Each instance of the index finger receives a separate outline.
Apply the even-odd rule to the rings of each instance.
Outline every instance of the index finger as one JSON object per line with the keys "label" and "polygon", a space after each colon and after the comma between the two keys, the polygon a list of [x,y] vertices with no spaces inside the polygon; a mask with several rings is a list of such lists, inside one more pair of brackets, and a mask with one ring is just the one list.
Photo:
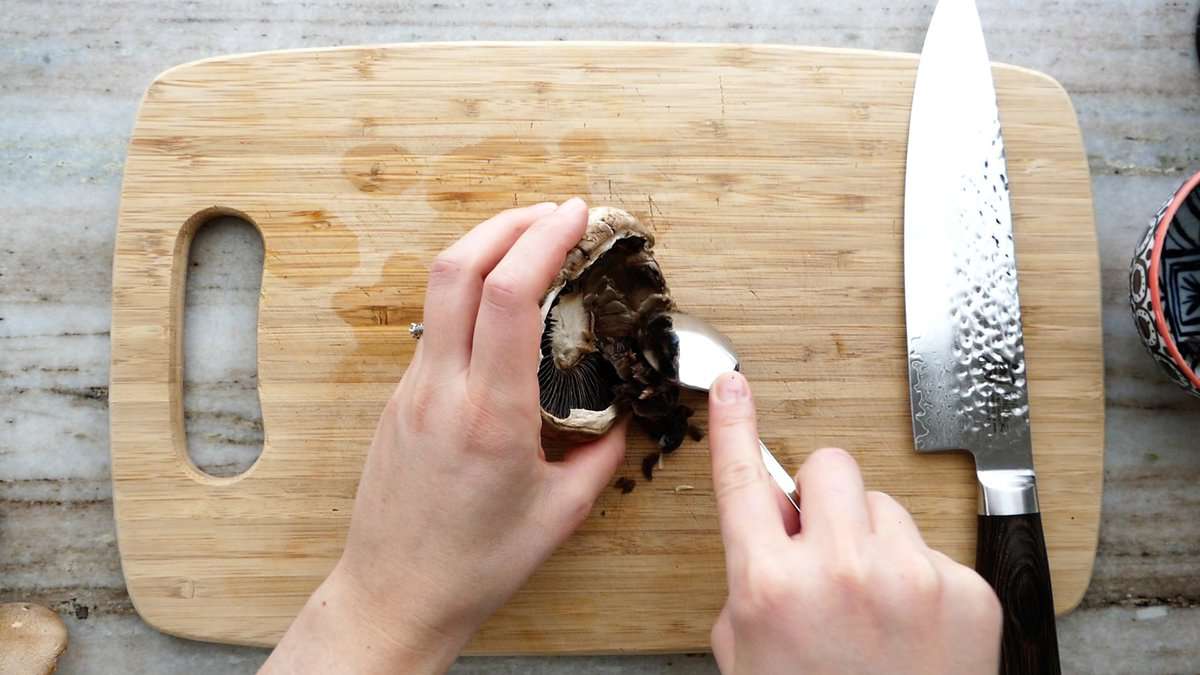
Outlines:
{"label": "index finger", "polygon": [[783,518],[774,493],[779,491],[767,474],[759,449],[754,406],[746,379],[740,373],[728,373],[718,378],[709,397],[709,438],[713,477],[721,529],[729,568],[749,558],[758,548],[788,539]]}
{"label": "index finger", "polygon": [[422,341],[422,350],[430,361],[450,370],[464,370],[469,363],[473,333],[484,278],[518,239],[536,219],[556,208],[551,202],[529,207],[504,211],[478,225],[438,256],[431,268],[423,313],[425,335],[429,338]]}
{"label": "index finger", "polygon": [[486,278],[475,326],[470,366],[470,383],[481,391],[502,391],[507,395],[520,397],[537,396],[537,370],[540,357],[539,345],[543,329],[539,304],[570,250],[580,242],[587,225],[587,206],[580,198],[571,198],[551,213],[537,220],[514,244]]}

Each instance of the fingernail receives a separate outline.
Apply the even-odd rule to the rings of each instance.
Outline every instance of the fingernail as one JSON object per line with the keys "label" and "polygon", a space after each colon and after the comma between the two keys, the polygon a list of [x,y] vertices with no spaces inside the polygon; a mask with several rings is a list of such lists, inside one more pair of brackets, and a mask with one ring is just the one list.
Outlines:
{"label": "fingernail", "polygon": [[558,207],[559,211],[567,212],[580,210],[586,207],[584,200],[578,197],[572,197]]}
{"label": "fingernail", "polygon": [[544,202],[535,205],[531,208],[540,214],[547,214],[557,210],[558,206],[555,202]]}
{"label": "fingernail", "polygon": [[733,372],[721,376],[717,382],[716,392],[718,401],[727,403],[739,401],[747,399],[749,395],[749,390],[745,378],[739,373]]}

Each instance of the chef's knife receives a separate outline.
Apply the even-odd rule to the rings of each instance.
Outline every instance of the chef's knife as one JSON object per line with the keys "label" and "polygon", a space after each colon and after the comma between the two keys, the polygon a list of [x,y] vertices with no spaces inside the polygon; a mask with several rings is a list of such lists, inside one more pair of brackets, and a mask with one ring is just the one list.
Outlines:
{"label": "chef's knife", "polygon": [[909,130],[904,207],[905,299],[911,408],[916,449],[920,452],[966,450],[974,455],[979,485],[977,571],[995,588],[1003,608],[1002,673],[1060,673],[1049,569],[1038,503],[1032,452],[1026,370],[1004,148],[990,65],[974,0],[939,0],[927,34],[916,77]]}

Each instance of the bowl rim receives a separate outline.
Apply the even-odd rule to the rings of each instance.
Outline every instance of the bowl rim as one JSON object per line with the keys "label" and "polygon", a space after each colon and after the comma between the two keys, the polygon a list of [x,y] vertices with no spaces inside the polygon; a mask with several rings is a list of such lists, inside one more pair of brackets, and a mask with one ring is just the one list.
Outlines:
{"label": "bowl rim", "polygon": [[1153,316],[1156,329],[1172,360],[1194,387],[1200,389],[1200,377],[1183,358],[1171,334],[1163,312],[1159,280],[1160,260],[1166,234],[1178,210],[1189,195],[1200,186],[1200,173],[1196,173],[1177,190],[1168,207],[1159,219],[1155,229],[1154,242],[1151,252],[1148,279]]}

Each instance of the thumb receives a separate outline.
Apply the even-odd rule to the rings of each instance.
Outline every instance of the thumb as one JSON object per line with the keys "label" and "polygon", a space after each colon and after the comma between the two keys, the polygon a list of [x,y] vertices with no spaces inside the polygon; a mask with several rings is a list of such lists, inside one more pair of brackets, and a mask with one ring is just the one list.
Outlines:
{"label": "thumb", "polygon": [[623,417],[604,436],[570,449],[563,461],[551,464],[552,470],[558,473],[554,481],[563,483],[560,493],[573,504],[590,505],[607,485],[624,458],[626,433],[628,426],[628,417]]}
{"label": "thumb", "polygon": [[718,670],[722,673],[734,673],[735,655],[735,637],[727,603],[722,609],[711,631],[710,637],[713,654],[718,666]]}
{"label": "thumb", "polygon": [[739,372],[723,374],[715,382],[709,398],[709,438],[714,487],[727,561],[746,560],[760,547],[786,537],[782,517],[773,492],[774,488],[763,465],[758,443],[755,408],[747,381]]}

